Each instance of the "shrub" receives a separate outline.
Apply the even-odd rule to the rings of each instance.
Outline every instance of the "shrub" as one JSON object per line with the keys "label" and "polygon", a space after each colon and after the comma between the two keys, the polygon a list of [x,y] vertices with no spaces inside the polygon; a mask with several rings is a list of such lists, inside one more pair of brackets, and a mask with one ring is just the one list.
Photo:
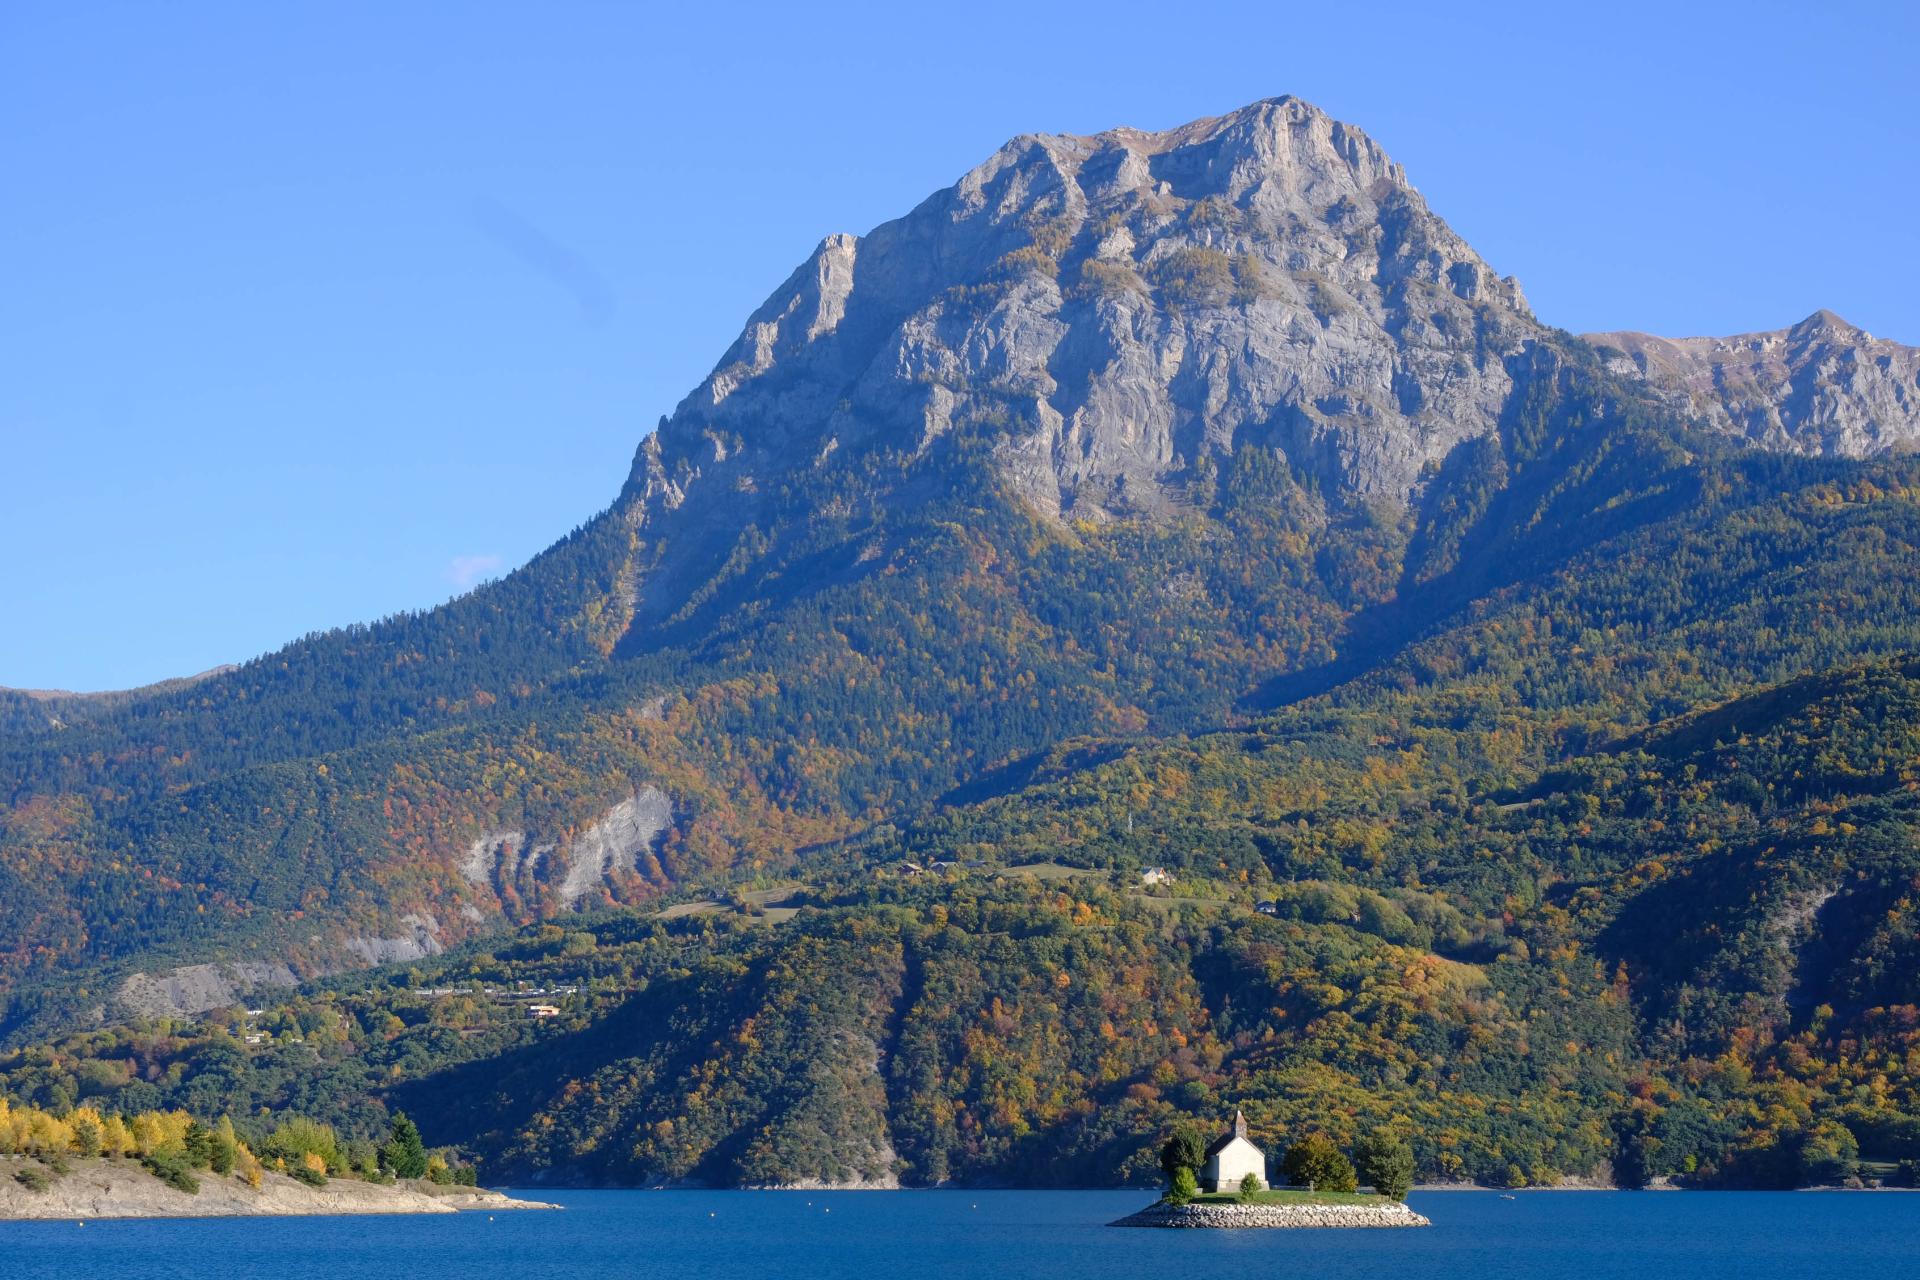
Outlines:
{"label": "shrub", "polygon": [[39,1169],[30,1166],[19,1171],[14,1174],[15,1181],[32,1193],[42,1193],[48,1190],[51,1184],[48,1178]]}
{"label": "shrub", "polygon": [[1177,1169],[1172,1176],[1165,1198],[1168,1203],[1176,1206],[1188,1204],[1198,1193],[1197,1181],[1192,1168],[1183,1167]]}
{"label": "shrub", "polygon": [[1083,261],[1079,269],[1079,291],[1083,296],[1104,297],[1118,297],[1130,294],[1146,294],[1146,286],[1132,266],[1125,262],[1089,258]]}
{"label": "shrub", "polygon": [[1015,279],[1036,275],[1052,278],[1057,277],[1059,269],[1057,261],[1038,246],[1029,245],[1013,251],[1003,256],[994,266],[992,274],[995,279]]}
{"label": "shrub", "polygon": [[1259,1175],[1249,1172],[1242,1180],[1239,1187],[1238,1197],[1241,1202],[1250,1202],[1254,1200],[1263,1187]]}
{"label": "shrub", "polygon": [[199,1193],[200,1185],[187,1165],[183,1156],[172,1152],[156,1152],[143,1158],[141,1163],[147,1170],[166,1185],[190,1195]]}
{"label": "shrub", "polygon": [[1219,251],[1205,248],[1183,248],[1160,260],[1152,269],[1154,281],[1167,301],[1175,306],[1223,306],[1233,299],[1236,288],[1232,260]]}
{"label": "shrub", "polygon": [[1296,278],[1304,285],[1309,308],[1324,327],[1354,309],[1352,304],[1341,290],[1327,278],[1316,273],[1297,273]]}

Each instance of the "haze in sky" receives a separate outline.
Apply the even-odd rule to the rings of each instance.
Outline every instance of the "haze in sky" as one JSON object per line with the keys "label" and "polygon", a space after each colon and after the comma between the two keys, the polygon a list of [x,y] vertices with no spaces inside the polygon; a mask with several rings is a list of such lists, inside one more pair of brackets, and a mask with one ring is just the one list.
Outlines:
{"label": "haze in sky", "polygon": [[432,604],[523,561],[614,498],[641,437],[702,377],[755,307],[826,233],[867,230],[949,183],[1016,133],[1167,127],[1286,92],[1306,98],[1379,139],[1443,216],[1501,272],[1517,274],[1542,319],[1574,331],[1630,327],[1679,336],[1781,327],[1825,306],[1880,335],[1920,344],[1920,255],[1914,245],[1920,8],[1903,4],[1509,6],[1200,4],[733,6],[11,3],[0,7],[0,540],[0,685],[91,689],[128,686],[258,655],[304,632]]}

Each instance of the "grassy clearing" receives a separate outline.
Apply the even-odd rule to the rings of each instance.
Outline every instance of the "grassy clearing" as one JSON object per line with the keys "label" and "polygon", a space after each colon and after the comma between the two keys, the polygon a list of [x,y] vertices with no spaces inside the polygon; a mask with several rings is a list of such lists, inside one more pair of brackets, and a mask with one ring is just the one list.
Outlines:
{"label": "grassy clearing", "polygon": [[1093,876],[1104,876],[1107,872],[1068,866],[1051,861],[1006,868],[996,874],[1002,877],[1026,877],[1046,881],[1061,881]]}
{"label": "grassy clearing", "polygon": [[811,886],[798,882],[790,882],[770,888],[742,893],[738,896],[743,902],[762,907],[768,907],[783,903],[800,893],[808,890]]}
{"label": "grassy clearing", "polygon": [[678,919],[692,916],[716,913],[724,909],[721,903],[710,901],[697,901],[677,904],[668,907],[656,913],[656,918],[664,920]]}
{"label": "grassy clearing", "polygon": [[675,904],[655,913],[655,919],[668,920],[724,913],[747,914],[751,918],[774,924],[783,923],[798,914],[800,908],[782,905],[810,887],[797,881],[771,888],[742,893],[737,896],[737,901],[702,900]]}

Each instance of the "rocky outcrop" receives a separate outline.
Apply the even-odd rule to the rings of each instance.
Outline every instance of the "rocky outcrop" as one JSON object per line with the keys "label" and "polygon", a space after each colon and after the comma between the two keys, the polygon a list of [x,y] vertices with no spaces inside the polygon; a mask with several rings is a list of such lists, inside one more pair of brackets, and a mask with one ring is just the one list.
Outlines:
{"label": "rocky outcrop", "polygon": [[657,840],[673,825],[674,813],[671,799],[660,788],[647,784],[617,804],[573,841],[566,851],[567,873],[559,888],[562,901],[569,908],[615,873],[636,874],[641,856],[652,851]]}
{"label": "rocky outcrop", "polygon": [[1260,1204],[1191,1204],[1176,1207],[1160,1203],[1108,1225],[1117,1226],[1179,1228],[1258,1229],[1341,1228],[1387,1228],[1431,1226],[1430,1220],[1399,1202],[1383,1202],[1378,1204],[1286,1205]]}
{"label": "rocky outcrop", "polygon": [[[859,501],[883,503],[925,455],[964,439],[968,456],[988,452],[1006,489],[1047,518],[1161,517],[1212,501],[1216,479],[1245,445],[1272,448],[1326,505],[1398,503],[1418,494],[1428,470],[1465,442],[1496,434],[1515,393],[1514,371],[1532,347],[1565,341],[1536,322],[1516,282],[1500,276],[1431,210],[1400,167],[1366,134],[1294,98],[1278,98],[1168,131],[1022,136],[908,214],[863,236],[829,235],[754,314],[714,370],[640,446],[620,510],[637,548],[620,579],[633,633],[679,617],[776,537],[778,496],[821,469],[858,467]],[[1704,425],[1769,449],[1857,456],[1909,447],[1920,434],[1917,354],[1822,313],[1788,330],[1728,339],[1663,339],[1628,333],[1591,335],[1614,352],[1613,365]]]}
{"label": "rocky outcrop", "polygon": [[1169,131],[1022,136],[910,213],[863,236],[831,235],[753,315],[711,374],[641,446],[624,498],[639,549],[631,577],[636,623],[665,622],[734,555],[734,534],[761,519],[787,475],[858,463],[871,485],[959,435],[988,448],[1008,489],[1047,517],[1171,514],[1198,501],[1234,452],[1249,444],[1281,451],[1300,476],[1333,498],[1404,499],[1428,464],[1495,428],[1513,387],[1506,360],[1543,336],[1514,280],[1501,277],[1429,209],[1402,169],[1367,135],[1294,98],[1279,98]]}
{"label": "rocky outcrop", "polygon": [[123,979],[115,990],[116,1013],[137,1018],[188,1016],[240,1004],[260,988],[296,988],[305,977],[423,959],[443,952],[440,923],[431,915],[411,913],[399,917],[400,932],[390,935],[357,935],[334,939],[319,935],[310,938],[311,947],[299,961],[300,972],[283,960],[233,961],[188,965],[156,973],[134,973]]}
{"label": "rocky outcrop", "polygon": [[229,962],[183,966],[157,974],[137,973],[126,977],[115,991],[117,1002],[131,1016],[143,1018],[189,1015],[238,1004],[246,994],[260,987],[295,987],[300,979],[286,963]]}
{"label": "rocky outcrop", "polygon": [[1615,371],[1639,377],[1681,413],[1707,427],[1771,450],[1858,458],[1920,447],[1920,349],[1877,338],[1825,310],[1789,328],[1722,338],[1663,338],[1632,332],[1590,334],[1585,339],[1603,351]]}
{"label": "rocky outcrop", "polygon": [[644,856],[654,852],[676,820],[673,798],[653,784],[642,784],[564,845],[558,838],[542,839],[539,833],[504,828],[486,830],[470,842],[456,865],[459,875],[470,884],[524,900],[552,893],[563,907],[575,907],[617,878],[642,873]]}
{"label": "rocky outcrop", "polygon": [[340,946],[358,963],[357,967],[372,967],[384,964],[415,961],[439,954],[445,949],[439,937],[440,927],[434,917],[422,914],[406,914],[399,919],[406,931],[395,936],[357,936],[344,939]]}
{"label": "rocky outcrop", "polygon": [[37,1163],[20,1157],[0,1157],[0,1222],[5,1220],[451,1213],[464,1210],[552,1209],[557,1205],[513,1199],[496,1192],[473,1188],[439,1187],[423,1182],[388,1186],[337,1178],[320,1187],[312,1187],[284,1175],[266,1172],[258,1190],[236,1176],[199,1175],[200,1190],[193,1194],[167,1186],[136,1163],[102,1159],[70,1159],[71,1172],[57,1175],[42,1169],[47,1186],[38,1192],[19,1182],[13,1174]]}

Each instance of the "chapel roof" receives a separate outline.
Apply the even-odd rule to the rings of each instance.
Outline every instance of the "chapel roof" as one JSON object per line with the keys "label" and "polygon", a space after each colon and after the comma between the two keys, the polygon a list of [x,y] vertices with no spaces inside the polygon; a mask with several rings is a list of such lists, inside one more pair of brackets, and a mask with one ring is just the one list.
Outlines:
{"label": "chapel roof", "polygon": [[1232,1126],[1230,1130],[1215,1140],[1206,1150],[1205,1155],[1210,1157],[1218,1153],[1237,1139],[1248,1139],[1248,1128],[1242,1111],[1236,1109]]}

